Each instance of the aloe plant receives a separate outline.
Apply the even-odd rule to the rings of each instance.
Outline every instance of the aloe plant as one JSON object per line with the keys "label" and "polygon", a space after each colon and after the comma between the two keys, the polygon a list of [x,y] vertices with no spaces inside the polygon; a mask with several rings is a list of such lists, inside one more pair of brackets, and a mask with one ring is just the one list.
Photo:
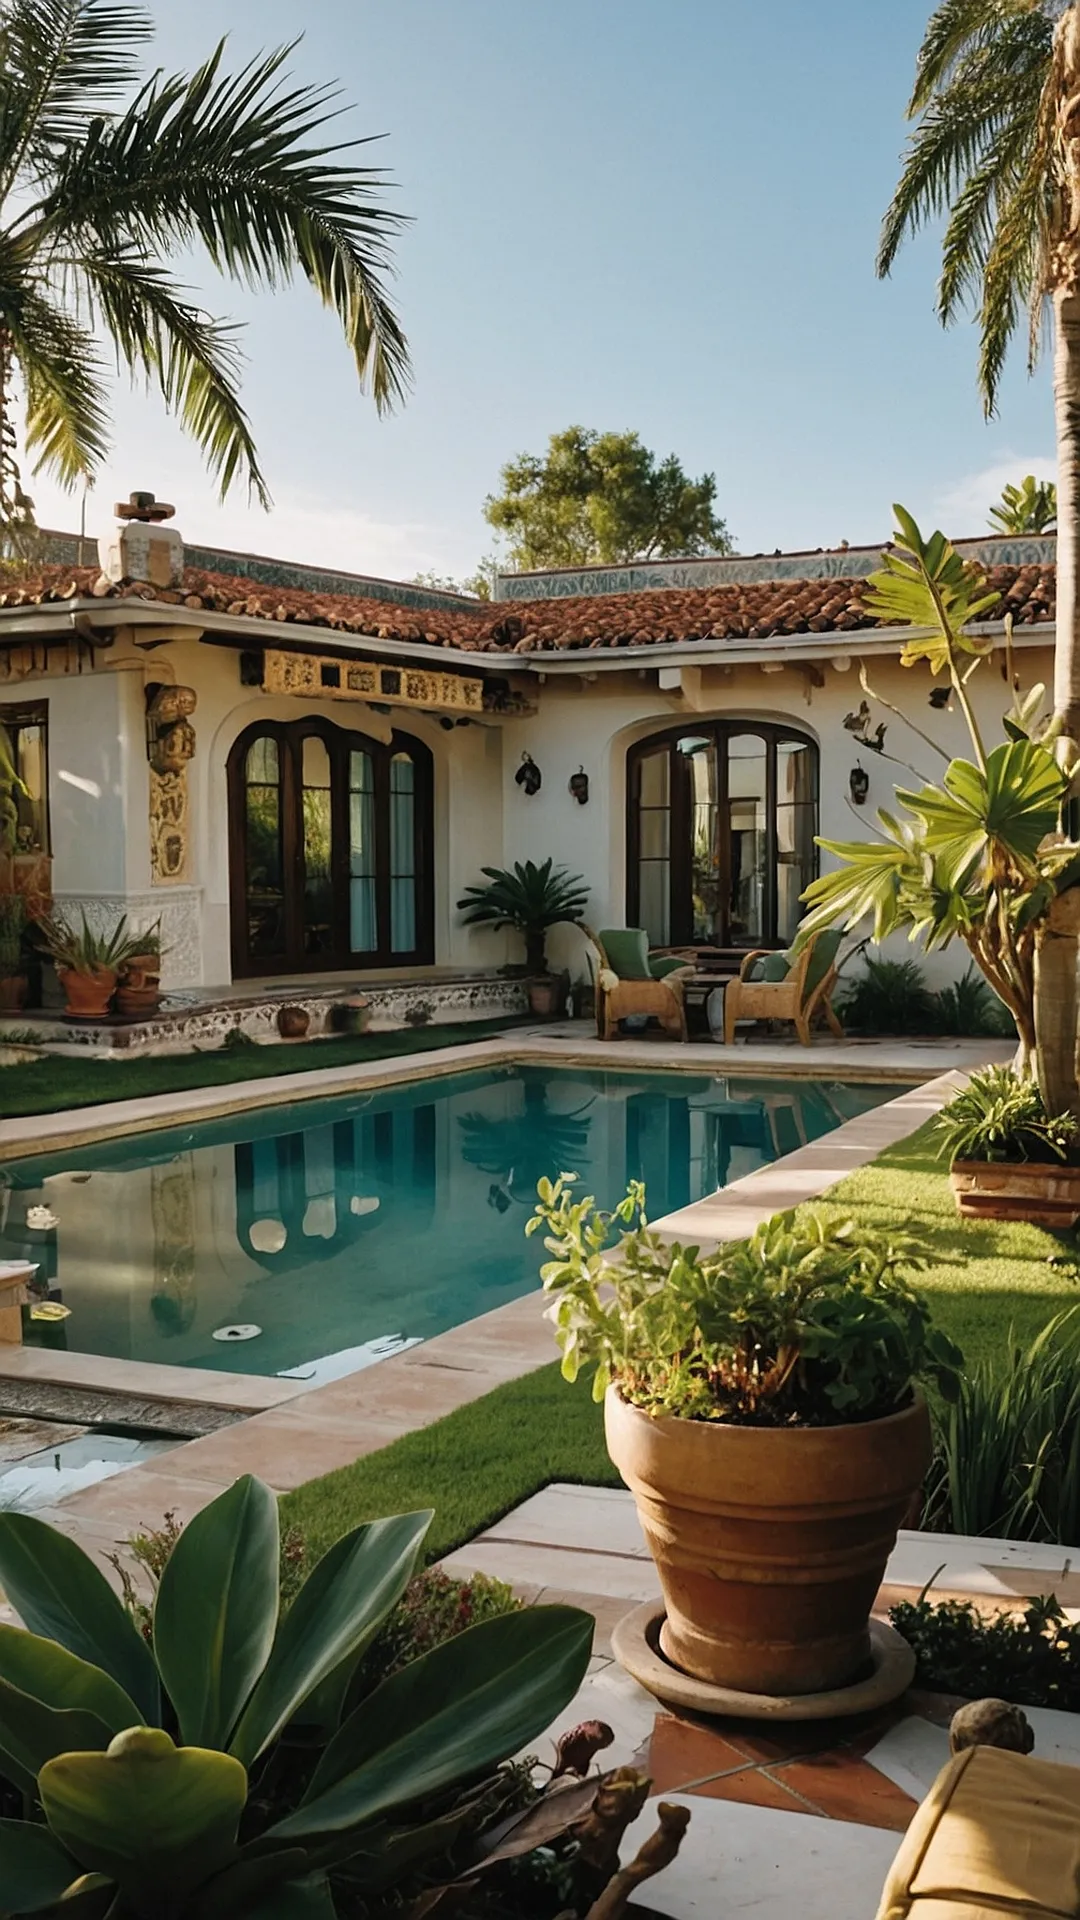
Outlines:
{"label": "aloe plant", "polygon": [[56,967],[80,973],[117,972],[126,960],[145,951],[145,935],[131,935],[126,916],[121,916],[110,932],[100,931],[89,923],[84,909],[78,926],[59,913],[39,923],[39,933]]}
{"label": "aloe plant", "polygon": [[589,895],[581,876],[569,874],[564,868],[554,868],[551,857],[538,866],[531,861],[516,863],[512,869],[482,868],[488,884],[471,887],[457,903],[465,924],[487,924],[494,930],[510,928],[521,933],[525,939],[527,971],[536,975],[546,970],[546,934],[551,927],[563,923],[580,923]]}
{"label": "aloe plant", "polygon": [[95,1565],[75,1543],[30,1514],[0,1513],[0,1584],[28,1630],[0,1625],[0,1772],[25,1793],[26,1819],[0,1821],[0,1902],[5,1913],[34,1913],[71,1901],[73,1920],[91,1887],[115,1920],[334,1920],[329,1872],[346,1864],[353,1891],[384,1883],[388,1859],[413,1865],[447,1847],[446,1799],[536,1738],[575,1694],[588,1666],[593,1624],[589,1615],[567,1606],[535,1607],[482,1622],[400,1670],[352,1709],[348,1689],[362,1657],[414,1572],[432,1516],[416,1512],[358,1525],[316,1564],[287,1611],[280,1611],[278,1502],[265,1484],[246,1476],[189,1521],[172,1550],[156,1591],[149,1643]]}

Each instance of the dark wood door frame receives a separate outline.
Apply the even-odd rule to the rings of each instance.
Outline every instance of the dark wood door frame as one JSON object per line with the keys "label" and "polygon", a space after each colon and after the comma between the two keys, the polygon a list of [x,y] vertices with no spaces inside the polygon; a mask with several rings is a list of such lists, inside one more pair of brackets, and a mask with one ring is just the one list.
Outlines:
{"label": "dark wood door frame", "polygon": [[[414,736],[395,730],[388,745],[319,717],[303,717],[295,721],[254,721],[232,745],[226,764],[232,966],[234,978],[431,963],[433,959],[433,764],[429,748]],[[252,956],[249,950],[247,867],[246,764],[251,745],[262,737],[278,742],[281,833],[284,953]],[[303,742],[316,736],[326,744],[330,762],[332,942],[329,949],[310,955],[304,949]],[[374,788],[376,949],[355,954],[350,947],[349,756],[354,751],[370,755]],[[391,881],[390,868],[391,762],[402,752],[412,761],[416,940],[410,952],[395,952],[391,946]]]}

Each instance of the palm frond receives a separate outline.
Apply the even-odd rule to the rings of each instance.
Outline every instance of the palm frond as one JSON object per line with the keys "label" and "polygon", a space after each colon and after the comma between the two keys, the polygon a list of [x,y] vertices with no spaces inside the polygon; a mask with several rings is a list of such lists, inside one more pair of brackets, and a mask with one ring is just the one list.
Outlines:
{"label": "palm frond", "polygon": [[35,292],[23,300],[17,325],[10,330],[14,351],[21,369],[25,390],[27,449],[35,456],[34,471],[48,468],[69,489],[94,473],[109,451],[109,402],[102,364],[92,335]]}
{"label": "palm frond", "polygon": [[233,77],[221,72],[222,47],[190,78],[153,79],[122,117],[95,122],[84,141],[64,155],[51,190],[26,216],[42,236],[72,228],[119,243],[137,242],[149,252],[200,241],[219,271],[255,287],[278,287],[302,273],[339,317],[362,382],[369,385],[381,410],[403,395],[408,381],[408,348],[382,282],[390,266],[389,240],[405,220],[374,197],[382,172],[343,161],[358,144],[309,144],[334,115],[334,91],[288,84],[278,79],[290,47],[251,62]]}
{"label": "palm frond", "polygon": [[154,20],[145,7],[122,0],[7,0],[0,28],[0,196],[6,197],[24,160],[40,168],[62,144],[81,138],[93,118],[116,110],[138,80],[137,50],[154,35]]}
{"label": "palm frond", "polygon": [[938,290],[938,315],[944,325],[951,324],[963,304],[981,300],[983,282],[994,239],[995,227],[1002,204],[1007,202],[1033,160],[1031,122],[1018,115],[1004,126],[989,147],[982,164],[973,170],[953,203],[942,244],[942,270]]}
{"label": "palm frond", "polygon": [[201,449],[223,497],[241,470],[264,507],[271,504],[249,423],[237,393],[240,365],[235,329],[212,318],[192,302],[164,270],[145,260],[135,249],[117,250],[105,258],[93,253],[57,262],[62,272],[80,283],[92,318],[104,327],[127,369],[157,382],[167,405]]}
{"label": "palm frond", "polygon": [[915,83],[908,108],[909,117],[913,118],[925,110],[931,100],[953,77],[957,63],[974,48],[992,42],[1011,18],[1024,15],[1045,18],[1042,0],[943,0],[928,23],[917,58]]}
{"label": "palm frond", "polygon": [[978,377],[987,415],[992,416],[1007,350],[1023,310],[1031,316],[1029,358],[1032,362],[1038,347],[1037,318],[1043,302],[1045,283],[1044,267],[1048,185],[1044,169],[1034,161],[1001,211],[983,275],[983,295],[980,312],[980,347]]}

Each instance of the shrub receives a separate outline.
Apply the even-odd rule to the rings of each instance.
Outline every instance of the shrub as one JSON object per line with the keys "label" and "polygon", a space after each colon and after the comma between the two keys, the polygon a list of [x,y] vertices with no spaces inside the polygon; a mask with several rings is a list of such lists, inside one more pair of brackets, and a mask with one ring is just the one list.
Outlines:
{"label": "shrub", "polygon": [[1009,1066],[991,1066],[972,1073],[965,1087],[938,1113],[934,1124],[941,1143],[941,1151],[952,1161],[966,1160],[1013,1163],[1065,1161],[1078,1131],[1076,1120],[1068,1113],[1049,1117],[1036,1081],[1016,1074]]}
{"label": "shrub", "polygon": [[1025,1350],[1011,1332],[1004,1360],[981,1361],[964,1374],[955,1401],[937,1415],[936,1450],[927,1486],[926,1524],[965,1535],[1001,1537],[1070,1545],[1080,1540],[1080,1306],[1053,1317]]}
{"label": "shrub", "polygon": [[926,984],[923,970],[914,959],[895,960],[866,956],[863,972],[847,984],[836,1009],[845,1025],[865,1033],[898,1035],[927,1034],[936,1027],[935,999]]}
{"label": "shrub", "polygon": [[[829,1425],[884,1416],[909,1403],[916,1380],[930,1377],[944,1395],[955,1394],[960,1351],[931,1325],[928,1306],[902,1274],[927,1263],[919,1246],[906,1235],[872,1231],[851,1221],[836,1225],[816,1211],[779,1214],[759,1227],[748,1241],[729,1243],[706,1256],[663,1240],[646,1226],[644,1185],[634,1181],[614,1214],[598,1211],[592,1198],[574,1199],[575,1175],[538,1184],[539,1204],[525,1231],[548,1229],[544,1244],[554,1257],[541,1268],[567,1378],[573,1381],[584,1362],[598,1362],[593,1394],[600,1399],[610,1381],[633,1406],[689,1418],[766,1425]],[[622,1229],[613,1248],[612,1228]]]}
{"label": "shrub", "polygon": [[954,983],[940,990],[935,997],[935,1024],[942,1033],[954,1036],[1015,1038],[1017,1032],[1015,1019],[974,966],[969,965],[961,977]]}
{"label": "shrub", "polygon": [[891,1623],[911,1645],[917,1657],[917,1686],[970,1698],[1000,1698],[1019,1706],[1048,1707],[1070,1712],[1080,1711],[1080,1625],[1069,1623],[1054,1597],[1032,1600],[1023,1614],[1004,1613],[985,1618],[973,1604],[954,1601],[931,1604],[924,1594],[917,1603],[902,1602],[890,1610]]}

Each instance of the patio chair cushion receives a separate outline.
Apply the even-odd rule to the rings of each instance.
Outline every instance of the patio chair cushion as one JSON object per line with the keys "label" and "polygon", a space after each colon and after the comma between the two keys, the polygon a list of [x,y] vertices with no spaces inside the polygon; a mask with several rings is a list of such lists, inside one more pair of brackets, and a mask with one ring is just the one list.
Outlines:
{"label": "patio chair cushion", "polygon": [[790,970],[791,962],[788,954],[778,952],[761,956],[753,963],[747,976],[749,981],[756,984],[780,984],[785,980]]}
{"label": "patio chair cushion", "polygon": [[835,962],[843,936],[843,930],[826,929],[816,937],[811,954],[804,985],[804,996],[808,997],[825,977]]}
{"label": "patio chair cushion", "polygon": [[685,960],[673,955],[667,956],[662,955],[648,958],[649,975],[654,979],[661,980],[676,972],[688,974],[694,970]]}
{"label": "patio chair cushion", "polygon": [[981,1745],[962,1752],[943,1769],[911,1822],[886,1881],[877,1920],[989,1920],[995,1915],[1027,1920],[1076,1915],[1080,1909],[1080,1769]]}
{"label": "patio chair cushion", "polygon": [[621,980],[647,980],[651,978],[648,960],[648,939],[645,930],[640,928],[604,929],[598,935],[610,967]]}

